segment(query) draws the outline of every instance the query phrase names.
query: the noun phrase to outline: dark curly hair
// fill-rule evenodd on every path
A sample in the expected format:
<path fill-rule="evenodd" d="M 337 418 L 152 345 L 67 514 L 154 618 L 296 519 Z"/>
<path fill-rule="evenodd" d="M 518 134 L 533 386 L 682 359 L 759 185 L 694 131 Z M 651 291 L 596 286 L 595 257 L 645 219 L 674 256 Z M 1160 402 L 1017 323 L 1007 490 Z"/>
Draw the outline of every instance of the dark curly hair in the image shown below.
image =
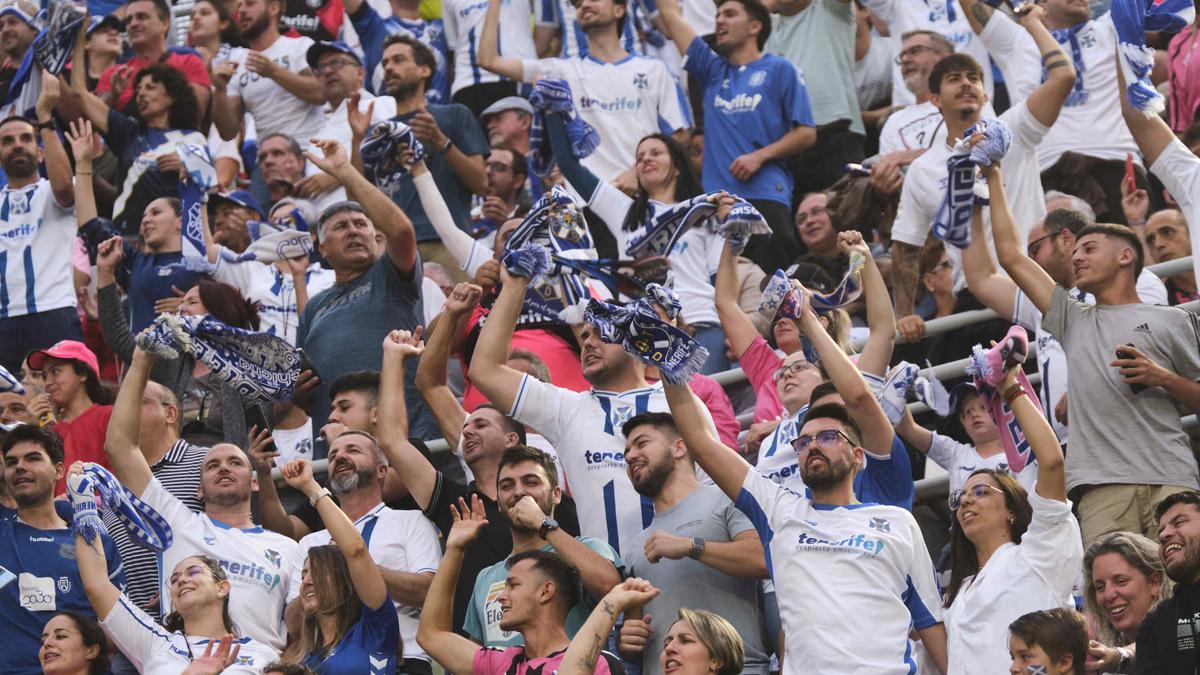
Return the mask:
<path fill-rule="evenodd" d="M 149 77 L 155 82 L 163 85 L 171 101 L 168 113 L 168 126 L 173 129 L 198 130 L 200 126 L 199 103 L 185 75 L 179 69 L 164 63 L 156 63 L 139 71 L 134 81 L 134 93 L 143 79 Z M 144 126 L 146 120 L 140 120 Z"/>
<path fill-rule="evenodd" d="M 56 616 L 63 616 L 70 620 L 80 634 L 82 643 L 85 648 L 96 646 L 98 650 L 97 656 L 88 660 L 88 675 L 103 675 L 109 672 L 110 662 L 113 651 L 111 644 L 95 619 L 83 616 L 73 612 L 64 611 L 56 614 Z"/>
<path fill-rule="evenodd" d="M 228 325 L 258 332 L 260 325 L 257 303 L 248 300 L 233 286 L 202 276 L 197 283 L 200 300 L 211 316 Z"/>

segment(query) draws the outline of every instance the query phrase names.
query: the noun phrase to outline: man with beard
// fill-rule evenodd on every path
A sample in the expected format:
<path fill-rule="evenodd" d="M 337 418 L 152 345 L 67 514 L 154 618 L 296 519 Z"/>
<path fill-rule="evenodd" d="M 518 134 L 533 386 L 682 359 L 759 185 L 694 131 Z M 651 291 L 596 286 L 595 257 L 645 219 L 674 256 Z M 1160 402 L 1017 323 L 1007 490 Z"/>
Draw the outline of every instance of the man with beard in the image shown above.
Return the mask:
<path fill-rule="evenodd" d="M 197 101 L 199 118 L 203 119 L 208 110 L 211 82 L 208 69 L 202 56 L 193 49 L 185 47 L 167 47 L 167 36 L 172 28 L 170 7 L 165 0 L 132 0 L 125 5 L 126 34 L 135 55 L 127 61 L 112 65 L 102 73 L 95 91 L 111 107 L 133 116 L 138 112 L 134 100 L 137 74 L 144 68 L 156 63 L 164 63 L 177 69 L 185 75 Z"/>
<path fill-rule="evenodd" d="M 905 86 L 915 98 L 915 104 L 902 107 L 889 115 L 881 130 L 879 142 L 880 161 L 890 161 L 906 167 L 927 148 L 944 141 L 946 131 L 941 112 L 930 102 L 929 75 L 934 65 L 944 57 L 954 53 L 954 45 L 939 33 L 927 30 L 914 30 L 903 35 L 898 59 Z M 877 171 L 880 164 L 876 163 L 871 171 Z"/>
<path fill-rule="evenodd" d="M 437 531 L 419 512 L 389 509 L 382 500 L 383 483 L 388 471 L 388 461 L 373 436 L 365 431 L 347 430 L 332 441 L 329 453 L 329 488 L 322 491 L 336 496 L 339 507 L 354 523 L 366 542 L 371 557 L 381 569 L 391 597 L 396 605 L 404 654 L 404 663 L 396 672 L 415 675 L 428 675 L 432 672 L 429 658 L 416 643 L 416 633 L 422 606 L 440 559 Z M 293 560 L 286 616 L 290 634 L 298 635 L 303 615 L 299 595 L 304 564 L 309 548 L 333 543 L 327 529 L 307 534 L 299 543 L 299 553 Z"/>
<path fill-rule="evenodd" d="M 1159 551 L 1166 573 L 1175 583 L 1174 596 L 1161 602 L 1146 616 L 1136 639 L 1136 672 L 1166 675 L 1192 675 L 1200 658 L 1196 637 L 1200 629 L 1200 492 L 1188 491 L 1171 494 L 1154 508 L 1158 524 Z"/>
<path fill-rule="evenodd" d="M 14 78 L 24 58 L 37 35 L 38 31 L 33 24 L 34 18 L 39 10 L 38 4 L 30 0 L 5 0 L 0 6 L 0 71 L 0 91 L 7 93 Z"/>
<path fill-rule="evenodd" d="M 83 341 L 73 280 L 71 241 L 75 240 L 77 227 L 74 209 L 74 190 L 71 167 L 51 116 L 58 98 L 59 82 L 47 77 L 36 104 L 37 124 L 19 116 L 0 120 L 0 163 L 10 182 L 0 190 L 0 364 L 11 372 L 19 372 L 24 355 L 66 339 Z M 47 178 L 39 176 L 39 163 L 45 159 Z"/>
<path fill-rule="evenodd" d="M 908 635 L 912 626 L 943 673 L 946 668 L 946 635 L 941 619 L 941 601 L 931 561 L 919 527 L 909 511 L 893 506 L 859 503 L 854 494 L 854 477 L 865 456 L 859 429 L 846 410 L 857 403 L 820 405 L 809 409 L 793 445 L 799 455 L 801 477 L 811 492 L 811 499 L 775 483 L 758 472 L 704 428 L 701 403 L 687 386 L 665 385 L 673 417 L 687 447 L 699 465 L 754 524 L 767 550 L 784 632 L 788 637 L 784 659 L 789 672 L 867 672 L 888 675 L 915 672 Z M 873 640 L 862 640 L 862 617 L 871 617 Z M 807 322 L 818 323 L 810 307 L 804 309 Z"/>
<path fill-rule="evenodd" d="M 241 129 L 244 110 L 252 115 L 260 139 L 280 132 L 306 146 L 324 122 L 321 106 L 326 102 L 324 89 L 307 64 L 307 51 L 314 43 L 310 38 L 281 36 L 278 24 L 286 6 L 284 0 L 238 0 L 238 22 L 249 48 L 239 62 L 227 61 L 213 64 L 213 120 L 223 140 L 234 140 Z"/>
<path fill-rule="evenodd" d="M 768 576 L 762 543 L 750 520 L 714 485 L 701 483 L 696 479 L 695 465 L 673 419 L 669 413 L 646 413 L 630 419 L 621 429 L 626 439 L 626 456 L 628 475 L 637 493 L 653 500 L 654 517 L 647 529 L 631 542 L 626 558 L 629 576 L 645 579 L 662 592 L 644 606 L 645 615 L 637 620 L 627 613 L 621 632 L 621 655 L 642 665 L 642 675 L 660 675 L 657 655 L 661 653 L 669 624 L 681 608 L 709 610 L 727 619 L 741 634 L 746 652 L 743 673 L 764 674 L 771 668 L 756 580 Z M 661 619 L 656 629 L 651 626 L 653 616 Z"/>
<path fill-rule="evenodd" d="M 532 550 L 554 553 L 578 570 L 585 595 L 567 612 L 564 625 L 569 638 L 583 623 L 597 601 L 622 579 L 622 564 L 615 550 L 602 541 L 589 537 L 574 537 L 562 529 L 553 515 L 563 495 L 552 459 L 540 450 L 521 444 L 506 449 L 499 462 L 496 484 L 496 500 L 508 523 L 511 534 L 513 557 Z M 486 647 L 510 647 L 523 645 L 523 637 L 507 617 L 503 595 L 512 557 L 482 569 L 475 578 L 463 628 L 473 641 Z"/>
<path fill-rule="evenodd" d="M 174 535 L 173 543 L 161 553 L 159 575 L 160 608 L 164 616 L 171 611 L 169 580 L 162 572 L 172 570 L 178 562 L 190 556 L 207 555 L 217 560 L 226 571 L 233 588 L 230 597 L 229 614 L 242 633 L 277 650 L 286 647 L 286 632 L 283 622 L 283 612 L 290 586 L 288 575 L 297 554 L 296 542 L 282 535 L 257 526 L 251 514 L 251 497 L 259 489 L 249 459 L 241 448 L 225 442 L 208 449 L 200 465 L 200 485 L 197 495 L 204 503 L 203 513 L 193 513 L 184 502 L 169 492 L 152 470 L 145 454 L 138 446 L 140 439 L 129 437 L 120 426 L 111 426 L 105 449 L 114 473 L 129 490 L 153 508 L 166 520 Z M 138 348 L 133 362 L 145 359 L 144 369 L 149 372 L 155 358 L 140 353 Z M 135 378 L 134 386 L 145 379 Z"/>
<path fill-rule="evenodd" d="M 488 186 L 483 157 L 488 150 L 487 141 L 473 113 L 462 104 L 427 104 L 425 92 L 437 64 L 432 49 L 406 33 L 396 33 L 385 38 L 382 59 L 385 91 L 395 100 L 396 119 L 410 125 L 426 150 L 425 163 L 457 227 L 469 232 L 471 195 L 487 195 Z M 438 262 L 453 274 L 461 267 L 439 238 L 420 200 L 413 178 L 410 173 L 402 178 L 398 187 L 390 196 L 412 220 L 422 260 Z M 465 280 L 459 272 L 457 281 Z"/>
<path fill-rule="evenodd" d="M 8 674 L 31 675 L 43 672 L 38 660 L 43 627 L 57 612 L 73 612 L 94 618 L 95 614 L 86 596 L 73 555 L 74 531 L 55 509 L 54 486 L 64 473 L 62 442 L 55 433 L 32 425 L 22 425 L 10 432 L 1 447 L 5 467 L 3 478 L 8 492 L 16 504 L 16 517 L 0 519 L 0 626 L 5 642 L 2 671 Z M 101 533 L 110 580 L 120 588 L 125 584 L 120 557 L 111 537 Z"/>

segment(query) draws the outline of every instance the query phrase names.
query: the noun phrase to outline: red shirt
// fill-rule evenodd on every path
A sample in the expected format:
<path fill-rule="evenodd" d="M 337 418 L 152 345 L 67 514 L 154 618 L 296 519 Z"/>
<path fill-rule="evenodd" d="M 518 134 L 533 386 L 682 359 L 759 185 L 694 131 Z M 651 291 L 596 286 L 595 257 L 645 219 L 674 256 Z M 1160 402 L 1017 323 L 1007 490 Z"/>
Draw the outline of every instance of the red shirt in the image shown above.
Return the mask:
<path fill-rule="evenodd" d="M 181 71 L 189 82 L 207 87 L 211 86 L 211 80 L 203 58 L 195 50 L 188 48 L 169 48 L 159 60 Z M 136 55 L 124 64 L 115 64 L 104 71 L 97 86 L 95 94 L 111 91 L 111 79 L 117 68 L 127 64 L 132 70 L 127 85 L 118 98 L 117 109 L 123 111 L 132 99 L 134 94 L 134 85 L 137 75 L 141 70 L 154 62 Z"/>
<path fill-rule="evenodd" d="M 107 430 L 112 411 L 112 405 L 94 405 L 71 421 L 60 421 L 51 428 L 62 440 L 64 447 L 64 469 L 68 469 L 76 461 L 93 462 L 109 468 L 108 460 L 104 447 Z M 56 495 L 65 493 L 65 477 L 57 482 L 55 491 Z"/>

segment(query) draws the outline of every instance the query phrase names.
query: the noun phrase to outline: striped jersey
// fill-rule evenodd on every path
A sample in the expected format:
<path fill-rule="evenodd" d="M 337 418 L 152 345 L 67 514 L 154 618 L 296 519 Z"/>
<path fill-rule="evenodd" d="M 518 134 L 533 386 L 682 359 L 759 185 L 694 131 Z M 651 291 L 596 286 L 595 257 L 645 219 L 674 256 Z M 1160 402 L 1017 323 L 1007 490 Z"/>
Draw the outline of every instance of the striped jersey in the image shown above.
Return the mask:
<path fill-rule="evenodd" d="M 71 263 L 73 247 L 65 244 L 75 238 L 76 224 L 74 207 L 65 208 L 56 202 L 48 179 L 42 177 L 36 182 L 21 188 L 4 187 L 0 192 L 0 319 L 42 312 L 76 305 Z"/>

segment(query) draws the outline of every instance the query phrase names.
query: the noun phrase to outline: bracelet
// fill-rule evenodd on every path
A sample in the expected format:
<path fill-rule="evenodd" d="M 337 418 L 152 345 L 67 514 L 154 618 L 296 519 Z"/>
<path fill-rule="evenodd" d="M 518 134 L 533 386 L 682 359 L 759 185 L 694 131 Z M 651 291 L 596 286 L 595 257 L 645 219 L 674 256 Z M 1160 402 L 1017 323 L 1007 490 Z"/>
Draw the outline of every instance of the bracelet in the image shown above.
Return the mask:
<path fill-rule="evenodd" d="M 92 175 L 94 174 L 90 171 L 77 171 L 75 175 L 77 176 Z"/>
<path fill-rule="evenodd" d="M 1006 404 L 1010 406 L 1014 400 L 1020 396 L 1028 394 L 1020 383 L 1016 383 L 1007 389 L 1002 394 L 1003 398 Z"/>
<path fill-rule="evenodd" d="M 1132 652 L 1127 647 L 1117 647 L 1116 649 L 1119 655 L 1119 661 L 1117 665 L 1116 673 L 1128 673 L 1132 671 L 1134 656 Z"/>
<path fill-rule="evenodd" d="M 441 152 L 444 153 L 448 151 L 454 144 L 453 139 L 447 136 L 447 140 L 441 147 Z"/>
<path fill-rule="evenodd" d="M 310 505 L 314 507 L 324 498 L 331 497 L 330 489 L 322 487 L 315 495 L 309 498 Z"/>

